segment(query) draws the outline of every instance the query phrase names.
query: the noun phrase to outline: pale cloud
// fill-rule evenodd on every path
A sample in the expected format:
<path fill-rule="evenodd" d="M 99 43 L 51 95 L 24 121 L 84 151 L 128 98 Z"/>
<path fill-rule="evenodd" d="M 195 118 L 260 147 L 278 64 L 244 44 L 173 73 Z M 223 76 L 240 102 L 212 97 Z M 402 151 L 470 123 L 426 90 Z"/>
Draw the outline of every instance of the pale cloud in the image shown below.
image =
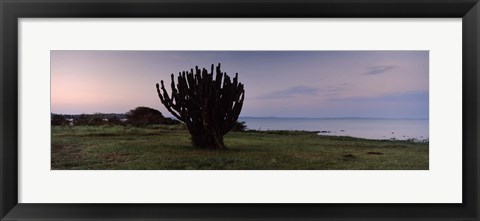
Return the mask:
<path fill-rule="evenodd" d="M 298 85 L 300 86 L 296 86 L 285 89 L 275 91 L 258 97 L 258 98 L 263 99 L 281 99 L 288 98 L 296 96 L 314 96 L 318 94 L 319 90 L 318 88 L 306 86 Z"/>
<path fill-rule="evenodd" d="M 394 68 L 396 67 L 394 66 L 387 65 L 384 65 L 380 66 L 376 66 L 368 67 L 366 73 L 365 71 L 364 75 L 376 75 L 385 73 Z"/>

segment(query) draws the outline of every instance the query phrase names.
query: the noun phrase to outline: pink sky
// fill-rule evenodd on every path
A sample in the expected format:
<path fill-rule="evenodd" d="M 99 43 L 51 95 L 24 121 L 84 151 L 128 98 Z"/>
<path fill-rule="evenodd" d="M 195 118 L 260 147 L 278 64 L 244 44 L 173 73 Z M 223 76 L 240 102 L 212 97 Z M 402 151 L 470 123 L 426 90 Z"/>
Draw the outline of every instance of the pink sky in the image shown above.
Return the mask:
<path fill-rule="evenodd" d="M 245 84 L 246 96 L 242 116 L 314 117 L 380 117 L 403 118 L 428 118 L 428 51 L 51 51 L 51 113 L 71 114 L 88 113 L 124 113 L 138 106 L 145 106 L 157 109 L 169 117 L 170 115 L 160 102 L 156 93 L 155 84 L 161 80 L 170 81 L 170 74 L 189 69 L 195 66 L 208 67 L 213 63 L 222 63 L 222 70 L 232 75 L 238 72 L 240 81 Z"/>

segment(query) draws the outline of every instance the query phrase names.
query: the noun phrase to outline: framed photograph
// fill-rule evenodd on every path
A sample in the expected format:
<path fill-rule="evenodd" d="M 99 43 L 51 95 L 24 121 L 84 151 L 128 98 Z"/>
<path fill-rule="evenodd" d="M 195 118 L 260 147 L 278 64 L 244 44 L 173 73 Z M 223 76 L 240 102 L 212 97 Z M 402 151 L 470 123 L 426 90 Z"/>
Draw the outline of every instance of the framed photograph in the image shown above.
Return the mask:
<path fill-rule="evenodd" d="M 455 1 L 341 1 L 181 1 L 104 1 L 76 0 L 54 1 L 6 1 L 1 1 L 1 106 L 0 123 L 1 161 L 0 210 L 1 220 L 101 220 L 106 219 L 151 220 L 192 219 L 252 220 L 291 219 L 345 220 L 376 219 L 403 220 L 479 220 L 479 144 L 478 140 L 479 46 L 480 5 L 477 0 Z"/>

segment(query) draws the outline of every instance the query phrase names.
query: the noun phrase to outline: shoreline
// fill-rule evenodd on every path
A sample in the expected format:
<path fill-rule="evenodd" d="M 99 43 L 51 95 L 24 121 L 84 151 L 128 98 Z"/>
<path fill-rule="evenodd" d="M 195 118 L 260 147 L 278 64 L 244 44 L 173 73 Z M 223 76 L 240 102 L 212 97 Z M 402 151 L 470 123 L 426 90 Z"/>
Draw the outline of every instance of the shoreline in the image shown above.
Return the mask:
<path fill-rule="evenodd" d="M 263 132 L 276 134 L 274 133 L 290 133 L 288 132 L 298 133 L 315 134 L 319 136 L 328 137 L 334 137 L 358 139 L 362 140 L 375 141 L 404 141 L 408 142 L 425 143 L 429 143 L 429 138 L 421 139 L 414 138 L 402 139 L 389 138 L 381 139 L 369 138 L 361 137 L 357 137 L 349 135 L 336 135 L 332 133 L 330 132 L 332 131 L 320 131 L 298 130 L 259 130 L 247 129 L 247 130 L 243 132 L 252 132 L 261 133 Z"/>

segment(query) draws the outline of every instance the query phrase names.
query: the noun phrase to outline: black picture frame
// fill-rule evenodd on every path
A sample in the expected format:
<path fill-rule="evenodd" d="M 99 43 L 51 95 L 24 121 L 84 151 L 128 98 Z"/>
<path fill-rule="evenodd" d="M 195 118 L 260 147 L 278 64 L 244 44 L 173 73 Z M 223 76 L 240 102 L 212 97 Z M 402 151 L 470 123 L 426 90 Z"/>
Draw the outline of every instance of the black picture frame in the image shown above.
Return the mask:
<path fill-rule="evenodd" d="M 477 0 L 300 0 L 243 0 L 145 0 L 141 1 L 129 0 L 110 1 L 106 0 L 95 1 L 89 0 L 0 0 L 1 29 L 0 122 L 0 178 L 0 220 L 188 220 L 211 220 L 270 220 L 274 219 L 305 220 L 472 220 L 479 220 L 479 129 L 479 101 L 480 5 Z M 18 203 L 18 74 L 18 18 L 47 18 L 75 17 L 101 18 L 136 17 L 214 17 L 218 18 L 233 17 L 290 17 L 362 17 L 383 18 L 392 17 L 421 18 L 429 17 L 434 18 L 453 17 L 462 18 L 463 80 L 463 147 L 463 203 L 459 204 L 28 204 Z"/>

